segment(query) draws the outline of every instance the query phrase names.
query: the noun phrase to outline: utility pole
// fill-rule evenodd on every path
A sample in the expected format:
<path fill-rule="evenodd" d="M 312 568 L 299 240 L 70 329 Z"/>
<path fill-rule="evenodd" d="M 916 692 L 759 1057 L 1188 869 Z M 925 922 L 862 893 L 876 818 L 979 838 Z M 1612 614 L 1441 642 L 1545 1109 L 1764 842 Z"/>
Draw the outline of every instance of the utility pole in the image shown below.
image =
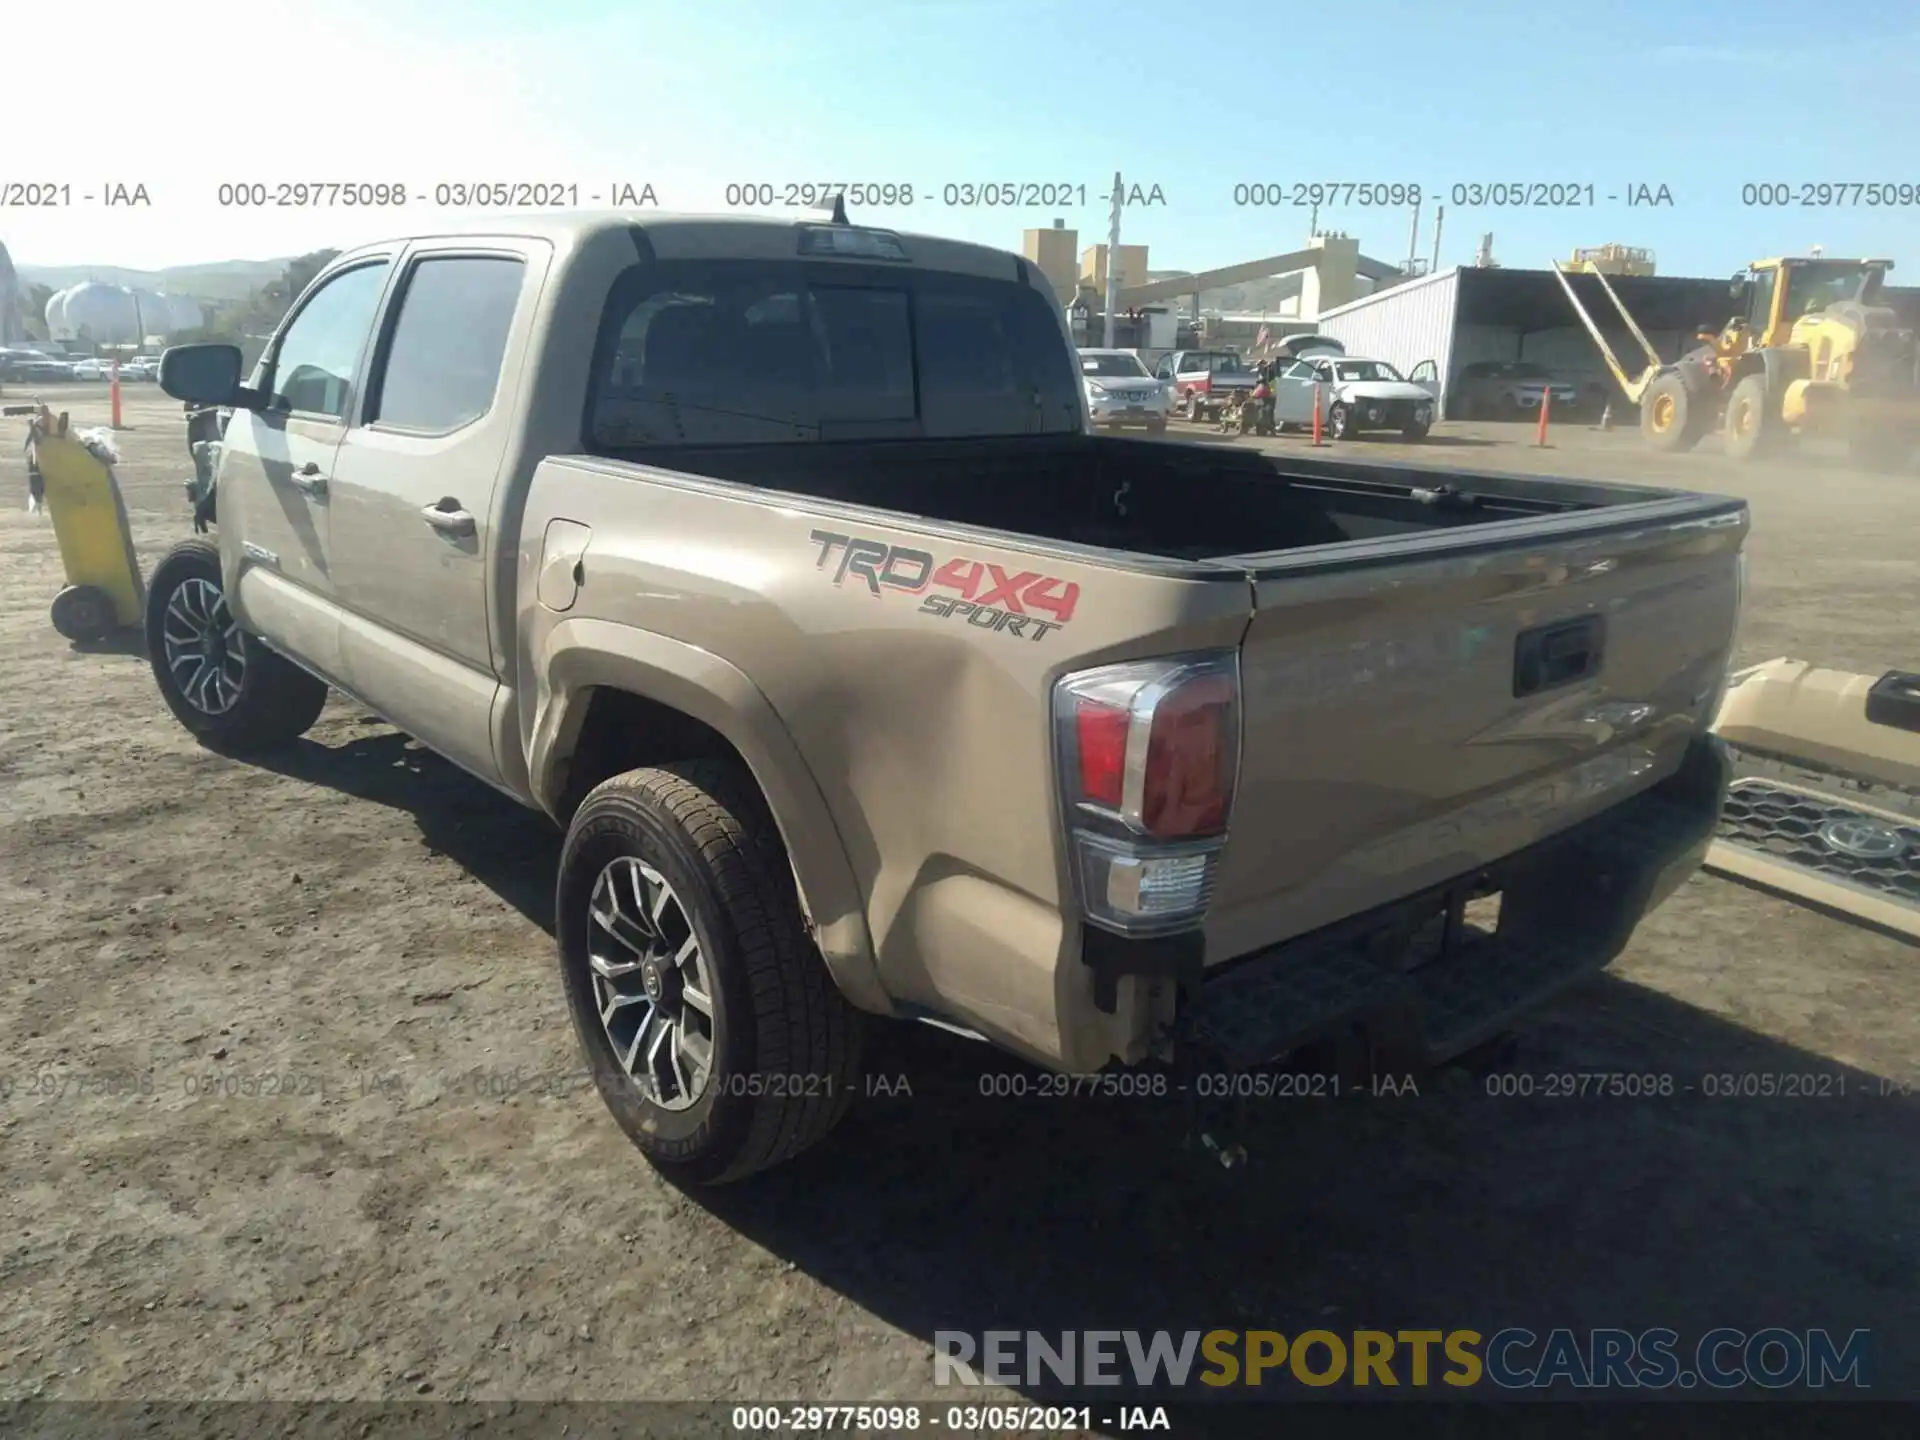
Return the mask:
<path fill-rule="evenodd" d="M 1103 347 L 1110 349 L 1115 345 L 1115 312 L 1119 288 L 1118 279 L 1118 261 L 1124 193 L 1121 172 L 1115 172 L 1111 198 L 1110 225 L 1106 261 L 1105 315 Z"/>

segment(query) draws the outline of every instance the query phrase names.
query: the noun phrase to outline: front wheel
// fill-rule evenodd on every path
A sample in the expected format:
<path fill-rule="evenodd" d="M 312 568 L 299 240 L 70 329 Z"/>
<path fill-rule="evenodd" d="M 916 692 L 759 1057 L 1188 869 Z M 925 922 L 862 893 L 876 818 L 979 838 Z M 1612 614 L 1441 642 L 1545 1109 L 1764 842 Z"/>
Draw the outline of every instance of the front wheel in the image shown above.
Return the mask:
<path fill-rule="evenodd" d="M 1204 406 L 1197 391 L 1189 391 L 1185 398 L 1185 418 L 1191 423 L 1197 423 L 1203 418 Z"/>
<path fill-rule="evenodd" d="M 625 1134 L 669 1178 L 697 1185 L 725 1183 L 784 1162 L 823 1138 L 843 1116 L 859 1083 L 863 1016 L 840 995 L 804 924 L 781 839 L 750 776 L 735 763 L 699 761 L 626 772 L 595 787 L 572 817 L 561 857 L 556 896 L 556 932 L 560 968 L 577 1037 L 601 1096 Z"/>
<path fill-rule="evenodd" d="M 1703 436 L 1707 428 L 1707 407 L 1699 402 L 1678 375 L 1669 373 L 1655 379 L 1642 397 L 1640 420 L 1643 439 L 1654 450 L 1664 453 L 1679 453 L 1692 449 Z"/>
<path fill-rule="evenodd" d="M 1331 407 L 1328 416 L 1328 429 L 1332 437 L 1337 440 L 1347 439 L 1353 433 L 1350 408 L 1345 403 L 1337 403 Z"/>
<path fill-rule="evenodd" d="M 160 562 L 149 587 L 146 633 L 150 663 L 163 698 L 179 722 L 208 747 L 235 754 L 269 749 L 288 744 L 312 726 L 326 704 L 327 686 L 243 631 L 231 615 L 224 594 L 218 548 L 208 540 L 181 542 Z"/>
<path fill-rule="evenodd" d="M 1430 430 L 1429 422 L 1413 421 L 1403 427 L 1401 433 L 1404 440 L 1411 443 L 1417 443 L 1425 440 Z"/>
<path fill-rule="evenodd" d="M 1781 436 L 1781 426 L 1772 411 L 1766 377 L 1762 374 L 1752 374 L 1739 380 L 1730 394 L 1727 405 L 1724 434 L 1726 452 L 1731 459 L 1740 460 L 1759 458 L 1775 448 Z"/>

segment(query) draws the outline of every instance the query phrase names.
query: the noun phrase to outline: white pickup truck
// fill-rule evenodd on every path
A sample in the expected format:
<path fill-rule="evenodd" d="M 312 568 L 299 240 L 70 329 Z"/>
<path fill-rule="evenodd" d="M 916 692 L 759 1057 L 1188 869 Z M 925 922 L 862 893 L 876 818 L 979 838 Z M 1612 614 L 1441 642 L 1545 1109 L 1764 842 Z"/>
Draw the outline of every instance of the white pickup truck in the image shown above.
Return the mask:
<path fill-rule="evenodd" d="M 1038 267 L 1004 251 L 846 224 L 648 216 L 553 216 L 364 246 L 337 257 L 298 300 L 246 383 L 232 346 L 170 349 L 160 383 L 176 400 L 234 408 L 217 472 L 217 540 L 185 541 L 152 576 L 147 634 L 160 693 L 192 733 L 229 752 L 294 742 L 335 687 L 567 830 L 555 893 L 559 968 L 582 1047 L 611 1112 L 651 1159 L 694 1183 L 727 1180 L 781 1161 L 826 1133 L 857 1090 L 865 1024 L 882 1015 L 958 1028 L 1060 1072 L 1154 1063 L 1248 1067 L 1359 1026 L 1424 1064 L 1463 1053 L 1608 960 L 1705 852 L 1725 784 L 1725 757 L 1708 733 L 1734 636 L 1747 509 L 1738 499 L 1594 483 L 1393 468 L 1093 435 L 1070 333 Z M 1497 928 L 1467 921 L 1469 901 L 1499 893 Z"/>

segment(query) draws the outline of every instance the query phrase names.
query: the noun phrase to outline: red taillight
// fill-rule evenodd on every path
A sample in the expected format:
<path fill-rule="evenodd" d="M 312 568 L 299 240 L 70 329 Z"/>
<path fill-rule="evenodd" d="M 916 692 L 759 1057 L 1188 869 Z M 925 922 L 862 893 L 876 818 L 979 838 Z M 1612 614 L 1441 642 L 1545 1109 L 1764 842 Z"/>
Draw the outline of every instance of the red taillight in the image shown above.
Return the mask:
<path fill-rule="evenodd" d="M 1117 810 L 1123 803 L 1125 762 L 1130 723 L 1129 710 L 1078 697 L 1075 702 L 1075 718 L 1080 794 L 1087 801 Z"/>
<path fill-rule="evenodd" d="M 1153 710 L 1141 800 L 1141 820 L 1148 833 L 1161 838 L 1189 838 L 1219 833 L 1226 825 L 1233 766 L 1231 723 L 1236 690 L 1232 677 L 1216 674 L 1189 680 L 1158 703 Z"/>
<path fill-rule="evenodd" d="M 1065 675 L 1056 684 L 1053 709 L 1063 821 L 1081 912 L 1089 922 L 1123 935 L 1171 934 L 1200 924 L 1207 910 L 1230 816 L 1240 741 L 1238 658 L 1232 650 L 1113 664 Z"/>
<path fill-rule="evenodd" d="M 1166 840 L 1199 839 L 1223 834 L 1227 824 L 1238 752 L 1237 672 L 1225 662 L 1176 660 L 1122 664 L 1067 677 L 1061 682 L 1066 706 L 1062 714 L 1072 745 L 1065 777 L 1071 783 L 1071 803 L 1108 812 L 1133 834 Z"/>

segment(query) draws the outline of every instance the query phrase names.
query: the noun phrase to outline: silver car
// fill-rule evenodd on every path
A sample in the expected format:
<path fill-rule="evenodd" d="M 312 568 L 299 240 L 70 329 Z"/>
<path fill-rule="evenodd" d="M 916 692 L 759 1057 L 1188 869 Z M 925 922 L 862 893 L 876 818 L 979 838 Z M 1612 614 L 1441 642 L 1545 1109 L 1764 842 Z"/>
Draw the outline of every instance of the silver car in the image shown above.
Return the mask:
<path fill-rule="evenodd" d="M 1467 365 L 1457 375 L 1449 402 L 1449 414 L 1461 419 L 1514 420 L 1537 416 L 1543 396 L 1550 393 L 1552 408 L 1565 415 L 1578 408 L 1581 396 L 1577 388 L 1537 363 L 1517 362 L 1479 362 Z"/>
<path fill-rule="evenodd" d="M 1078 352 L 1092 422 L 1096 428 L 1142 427 L 1154 433 L 1163 433 L 1167 427 L 1171 401 L 1171 389 L 1151 374 L 1134 351 L 1113 349 L 1083 349 Z"/>

